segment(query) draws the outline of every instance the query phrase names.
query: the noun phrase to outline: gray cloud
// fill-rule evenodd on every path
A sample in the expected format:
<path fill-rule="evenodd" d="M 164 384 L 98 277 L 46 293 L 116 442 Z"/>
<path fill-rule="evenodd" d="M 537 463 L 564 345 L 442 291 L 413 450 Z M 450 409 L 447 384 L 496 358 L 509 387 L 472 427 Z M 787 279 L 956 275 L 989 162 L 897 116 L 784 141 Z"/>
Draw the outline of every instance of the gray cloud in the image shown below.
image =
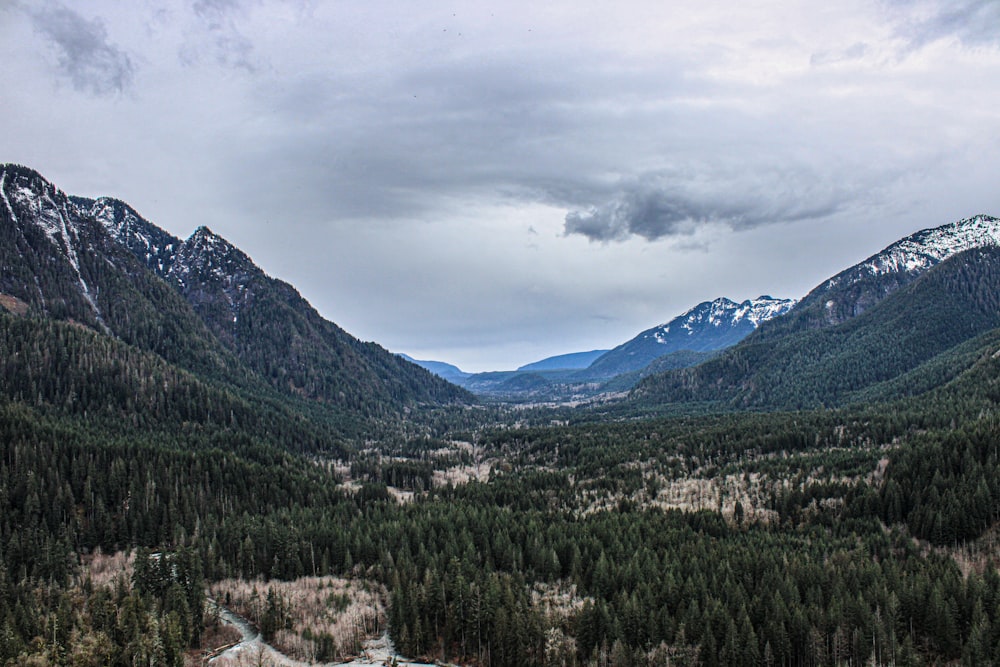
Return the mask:
<path fill-rule="evenodd" d="M 947 0 L 947 2 L 937 3 L 927 16 L 905 22 L 899 29 L 899 33 L 908 41 L 911 48 L 917 49 L 941 39 L 954 37 L 966 45 L 1000 45 L 1000 3 L 996 0 Z M 924 6 L 910 0 L 897 0 L 891 4 L 907 7 Z"/>
<path fill-rule="evenodd" d="M 59 4 L 52 4 L 39 9 L 29 9 L 28 13 L 36 30 L 49 39 L 58 51 L 58 65 L 76 89 L 99 95 L 122 93 L 133 84 L 135 68 L 128 54 L 109 41 L 106 28 L 100 19 L 88 20 L 74 10 Z"/>
<path fill-rule="evenodd" d="M 196 0 L 191 6 L 203 32 L 201 36 L 189 38 L 181 50 L 181 61 L 190 64 L 198 62 L 207 56 L 215 60 L 218 64 L 252 72 L 257 70 L 253 43 L 237 27 L 236 18 L 244 9 L 242 0 Z"/>
<path fill-rule="evenodd" d="M 748 229 L 769 224 L 822 219 L 840 211 L 857 193 L 850 193 L 819 176 L 789 169 L 759 171 L 748 164 L 747 169 L 753 176 L 726 176 L 717 173 L 706 178 L 683 175 L 649 175 L 625 184 L 606 201 L 583 211 L 572 211 L 565 216 L 564 231 L 566 235 L 582 235 L 593 241 L 622 241 L 635 236 L 651 241 L 667 237 L 689 237 L 706 224 L 720 224 L 735 230 Z"/>
<path fill-rule="evenodd" d="M 358 336 L 419 355 L 487 368 L 514 367 L 544 355 L 616 344 L 706 298 L 801 294 L 829 275 L 914 230 L 1000 207 L 994 176 L 1000 167 L 996 43 L 997 3 L 933 0 L 830 3 L 823 12 L 789 11 L 788 1 L 669 3 L 641 0 L 618 3 L 505 3 L 319 2 L 312 0 L 139 0 L 0 0 L 0 84 L 12 94 L 0 106 L 6 159 L 31 164 L 74 194 L 122 196 L 155 222 L 182 236 L 204 223 L 242 247 L 270 272 L 296 284 L 326 315 Z M 72 86 L 93 92 L 127 90 L 124 99 L 83 99 Z M 44 70 L 58 64 L 67 84 L 54 89 Z M 920 45 L 933 43 L 933 57 L 907 58 Z"/>
<path fill-rule="evenodd" d="M 810 59 L 810 63 L 813 67 L 830 65 L 860 60 L 866 56 L 871 50 L 868 44 L 862 42 L 858 42 L 843 50 L 825 51 L 813 54 Z"/>
<path fill-rule="evenodd" d="M 233 186 L 244 187 L 247 180 L 270 170 L 294 175 L 298 205 L 315 210 L 314 218 L 417 219 L 458 202 L 479 199 L 517 203 L 539 203 L 565 209 L 596 203 L 608 194 L 606 178 L 610 163 L 627 164 L 652 143 L 669 144 L 672 136 L 691 132 L 691 123 L 677 117 L 683 110 L 669 110 L 662 116 L 673 121 L 641 133 L 620 123 L 620 116 L 635 117 L 637 123 L 649 122 L 645 113 L 632 110 L 632 105 L 670 106 L 673 98 L 701 92 L 702 84 L 686 80 L 670 66 L 645 75 L 610 63 L 533 53 L 527 63 L 502 52 L 483 57 L 456 57 L 409 63 L 386 72 L 360 74 L 331 68 L 260 88 L 253 103 L 270 109 L 276 122 L 267 133 L 278 140 L 268 144 L 246 140 L 238 141 L 243 156 Z M 265 189 L 242 199 L 252 211 L 269 206 Z M 712 113 L 702 112 L 699 123 Z"/>

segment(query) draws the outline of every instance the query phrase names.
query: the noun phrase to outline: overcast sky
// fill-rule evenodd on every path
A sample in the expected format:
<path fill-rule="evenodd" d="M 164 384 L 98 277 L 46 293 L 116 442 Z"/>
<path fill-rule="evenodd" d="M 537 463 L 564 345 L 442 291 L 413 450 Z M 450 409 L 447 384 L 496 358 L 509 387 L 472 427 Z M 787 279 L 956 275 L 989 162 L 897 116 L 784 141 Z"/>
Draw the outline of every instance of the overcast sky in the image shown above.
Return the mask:
<path fill-rule="evenodd" d="M 0 0 L 0 161 L 30 165 L 70 194 L 121 197 L 154 223 L 183 238 L 203 224 L 243 249 L 269 274 L 294 284 L 324 315 L 355 335 L 418 358 L 448 361 L 470 371 L 512 368 L 554 354 L 612 347 L 700 302 L 715 298 L 800 297 L 823 279 L 914 231 L 981 213 L 1000 215 L 1000 0 L 903 1 L 519 1 L 461 2 L 278 0 Z"/>

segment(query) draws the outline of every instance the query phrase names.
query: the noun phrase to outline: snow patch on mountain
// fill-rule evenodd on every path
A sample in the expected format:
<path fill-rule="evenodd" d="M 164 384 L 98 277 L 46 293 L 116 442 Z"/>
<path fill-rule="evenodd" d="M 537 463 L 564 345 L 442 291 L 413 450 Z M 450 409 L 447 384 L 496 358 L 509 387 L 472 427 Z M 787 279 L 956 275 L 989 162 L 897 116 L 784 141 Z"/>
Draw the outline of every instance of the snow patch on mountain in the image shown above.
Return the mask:
<path fill-rule="evenodd" d="M 79 213 L 75 207 L 70 211 L 70 204 L 65 194 L 43 179 L 39 178 L 15 184 L 12 194 L 16 203 L 31 212 L 30 218 L 68 262 L 75 273 L 81 294 L 94 313 L 96 322 L 105 333 L 110 333 L 90 288 L 82 274 L 77 246 L 81 237 L 76 220 Z M 5 169 L 0 180 L 0 191 L 14 222 L 19 222 L 6 191 L 7 172 Z"/>
<path fill-rule="evenodd" d="M 894 273 L 919 273 L 958 253 L 974 248 L 1000 246 L 1000 219 L 982 214 L 934 228 L 922 230 L 896 242 L 859 264 L 836 275 L 821 286 L 821 291 L 827 291 L 836 287 L 852 284 L 866 278 Z"/>
<path fill-rule="evenodd" d="M 5 187 L 5 183 L 7 175 L 7 171 L 3 171 L 2 175 L 0 175 L 0 197 L 1 195 L 12 220 L 16 225 L 19 222 L 17 217 L 6 194 Z"/>
<path fill-rule="evenodd" d="M 149 223 L 140 216 L 125 203 L 111 197 L 101 197 L 92 203 L 88 211 L 109 233 L 119 244 L 129 249 L 162 277 L 169 268 L 174 251 L 181 242 Z"/>
<path fill-rule="evenodd" d="M 95 200 L 72 198 L 78 207 L 101 224 L 114 240 L 144 262 L 146 266 L 162 277 L 166 277 L 172 263 L 175 250 L 180 246 L 181 241 L 144 219 L 125 202 L 111 197 L 102 197 Z"/>
<path fill-rule="evenodd" d="M 753 330 L 763 322 L 788 312 L 796 303 L 796 299 L 775 299 L 765 294 L 755 299 L 750 299 L 737 303 L 724 297 L 708 302 L 702 302 L 669 322 L 644 333 L 643 338 L 651 338 L 663 345 L 673 344 L 675 339 L 669 335 L 672 330 L 682 329 L 686 331 L 688 336 L 693 336 L 705 330 L 706 327 L 720 328 L 724 327 L 733 328 L 749 325 Z"/>

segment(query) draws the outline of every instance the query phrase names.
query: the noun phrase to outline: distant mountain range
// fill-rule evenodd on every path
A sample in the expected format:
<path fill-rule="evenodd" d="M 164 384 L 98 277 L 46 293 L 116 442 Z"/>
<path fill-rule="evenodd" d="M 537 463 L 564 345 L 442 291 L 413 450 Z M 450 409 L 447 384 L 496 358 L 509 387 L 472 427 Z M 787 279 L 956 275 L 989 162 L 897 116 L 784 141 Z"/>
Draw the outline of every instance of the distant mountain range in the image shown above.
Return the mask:
<path fill-rule="evenodd" d="M 795 304 L 795 300 L 763 296 L 739 303 L 723 298 L 701 303 L 664 324 L 649 329 L 611 350 L 599 350 L 558 355 L 522 366 L 515 371 L 499 371 L 470 374 L 444 362 L 414 361 L 425 368 L 476 393 L 511 399 L 537 399 L 572 398 L 609 391 L 616 392 L 629 389 L 644 376 L 668 369 L 681 368 L 699 363 L 711 357 L 717 351 L 735 344 L 751 333 L 763 322 L 787 313 Z"/>
<path fill-rule="evenodd" d="M 561 355 L 526 365 L 516 371 L 451 375 L 447 377 L 476 393 L 517 400 L 569 399 L 602 393 L 628 390 L 639 383 L 633 395 L 649 402 L 722 401 L 732 405 L 807 406 L 840 403 L 917 366 L 959 342 L 993 326 L 992 315 L 980 307 L 991 302 L 990 248 L 1000 247 L 1000 221 L 991 216 L 979 215 L 912 234 L 821 283 L 801 300 L 762 297 L 737 303 L 725 298 L 703 302 L 662 325 L 647 330 L 610 351 Z M 880 306 L 885 300 L 964 252 L 970 268 L 942 268 L 939 276 L 909 290 L 892 305 Z M 947 280 L 981 292 L 973 304 L 962 294 L 950 295 L 935 280 Z M 803 386 L 808 376 L 818 373 L 827 379 L 811 379 L 812 386 Z M 875 308 L 879 311 L 870 318 L 853 321 Z M 799 363 L 809 370 L 789 371 Z"/>
<path fill-rule="evenodd" d="M 908 393 L 907 382 L 924 387 L 956 372 L 959 347 L 1000 325 L 1000 220 L 983 214 L 910 235 L 824 281 L 799 301 L 764 296 L 738 303 L 722 298 L 700 304 L 614 348 L 554 356 L 508 372 L 470 374 L 443 362 L 415 361 L 357 339 L 321 316 L 292 286 L 265 274 L 246 253 L 202 225 L 184 241 L 155 226 L 120 199 L 70 197 L 29 167 L 0 164 L 0 315 L 0 327 L 35 328 L 37 340 L 64 340 L 80 347 L 63 359 L 40 348 L 23 348 L 39 367 L 61 359 L 75 364 L 93 356 L 116 368 L 140 367 L 159 376 L 176 376 L 187 396 L 199 395 L 220 409 L 292 434 L 306 422 L 336 424 L 335 432 L 351 431 L 346 424 L 404 415 L 411 407 L 472 402 L 474 396 L 451 382 L 475 392 L 515 400 L 568 400 L 631 390 L 632 400 L 658 405 L 715 404 L 725 407 L 815 407 Z M 117 376 L 122 394 L 150 392 L 137 372 Z M 79 395 L 55 384 L 48 400 L 40 388 L 34 399 L 75 405 Z M 88 374 L 94 365 L 61 366 L 51 373 Z M 271 408 L 250 410 L 250 401 L 264 397 Z M 93 336 L 73 334 L 66 327 L 92 332 Z M 9 372 L 22 372 L 9 360 Z"/>
<path fill-rule="evenodd" d="M 683 350 L 695 352 L 710 352 L 734 345 L 754 331 L 761 323 L 787 313 L 797 302 L 793 299 L 775 299 L 769 296 L 762 296 L 756 299 L 736 303 L 726 298 L 703 302 L 666 323 L 642 332 L 634 338 L 599 357 L 586 370 L 587 379 L 607 379 L 623 373 L 641 370 L 660 357 Z"/>
<path fill-rule="evenodd" d="M 554 356 L 519 367 L 518 371 L 575 370 L 586 369 L 599 357 L 608 352 L 608 350 L 594 350 L 586 352 L 581 352 L 565 354 Z"/>
<path fill-rule="evenodd" d="M 473 374 L 462 371 L 459 367 L 448 363 L 436 361 L 417 360 L 405 354 L 400 353 L 399 355 L 406 360 L 423 368 L 451 382 L 458 382 L 468 377 Z"/>

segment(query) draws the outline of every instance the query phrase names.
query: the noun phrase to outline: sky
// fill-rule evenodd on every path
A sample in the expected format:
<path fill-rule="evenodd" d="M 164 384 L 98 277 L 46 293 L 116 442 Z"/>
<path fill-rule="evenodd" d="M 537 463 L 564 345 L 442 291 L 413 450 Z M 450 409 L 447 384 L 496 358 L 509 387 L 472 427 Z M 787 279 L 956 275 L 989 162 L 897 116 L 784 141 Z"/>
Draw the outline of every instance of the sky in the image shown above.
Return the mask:
<path fill-rule="evenodd" d="M 268 274 L 291 283 L 325 316 L 356 336 L 417 358 L 448 361 L 467 371 L 506 370 L 556 354 L 611 348 L 707 299 L 802 296 L 824 279 L 912 232 L 982 213 L 1000 215 L 1000 0 L 905 1 L 676 0 L 450 2 L 297 0 L 0 0 L 0 161 L 30 165 L 69 194 L 123 198 L 148 220 L 184 239 L 203 224 L 247 252 Z"/>

